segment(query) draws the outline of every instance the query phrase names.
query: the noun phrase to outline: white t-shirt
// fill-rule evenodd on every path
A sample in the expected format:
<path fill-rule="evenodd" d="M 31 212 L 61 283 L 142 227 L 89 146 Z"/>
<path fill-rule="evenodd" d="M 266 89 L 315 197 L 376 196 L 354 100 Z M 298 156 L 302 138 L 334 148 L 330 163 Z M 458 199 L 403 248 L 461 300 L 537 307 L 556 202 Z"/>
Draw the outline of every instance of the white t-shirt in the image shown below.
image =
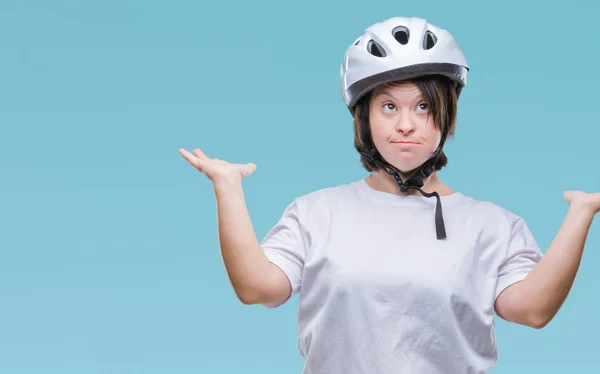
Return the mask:
<path fill-rule="evenodd" d="M 303 373 L 351 374 L 355 373 L 384 374 L 486 373 L 494 367 L 498 358 L 494 324 L 494 301 L 502 290 L 525 277 L 543 255 L 523 219 L 492 203 L 473 199 L 458 192 L 441 197 L 447 240 L 437 240 L 434 220 L 436 197 L 400 196 L 375 190 L 362 179 L 354 182 L 315 191 L 297 198 L 287 207 L 278 223 L 266 235 L 261 244 L 270 261 L 281 268 L 289 278 L 293 294 L 299 293 L 298 331 L 300 353 L 306 360 Z M 264 305 L 276 307 L 282 303 Z"/>

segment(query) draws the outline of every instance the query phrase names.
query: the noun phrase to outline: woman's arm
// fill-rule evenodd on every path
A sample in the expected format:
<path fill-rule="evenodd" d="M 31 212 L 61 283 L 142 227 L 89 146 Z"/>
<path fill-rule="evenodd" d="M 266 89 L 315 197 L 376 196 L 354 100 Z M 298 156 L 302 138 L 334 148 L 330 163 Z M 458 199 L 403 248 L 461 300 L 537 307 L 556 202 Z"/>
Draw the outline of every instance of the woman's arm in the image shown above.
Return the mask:
<path fill-rule="evenodd" d="M 242 187 L 242 180 L 252 174 L 257 166 L 253 164 L 235 164 L 222 160 L 207 157 L 200 149 L 195 149 L 192 153 L 180 148 L 180 154 L 193 166 L 208 177 L 213 183 L 217 204 L 218 234 L 222 256 L 229 279 L 238 298 L 245 304 L 252 304 L 275 303 L 285 301 L 291 293 L 291 286 L 287 277 L 280 268 L 271 263 L 261 247 L 256 237 L 246 204 Z"/>
<path fill-rule="evenodd" d="M 570 206 L 562 225 L 546 253 L 533 270 L 527 275 L 525 279 L 506 288 L 496 299 L 495 308 L 499 316 L 505 320 L 537 328 L 543 328 L 552 320 L 566 299 L 575 279 L 581 260 L 588 232 L 594 216 L 600 209 L 600 193 L 592 194 L 579 191 L 569 191 L 563 196 Z"/>
<path fill-rule="evenodd" d="M 281 302 L 286 300 L 291 292 L 291 285 L 283 271 L 268 260 L 256 237 L 246 204 L 240 180 L 222 180 L 215 183 L 215 191 L 217 203 L 218 229 L 220 245 L 223 259 L 229 279 L 239 299 L 245 304 L 257 304 Z"/>

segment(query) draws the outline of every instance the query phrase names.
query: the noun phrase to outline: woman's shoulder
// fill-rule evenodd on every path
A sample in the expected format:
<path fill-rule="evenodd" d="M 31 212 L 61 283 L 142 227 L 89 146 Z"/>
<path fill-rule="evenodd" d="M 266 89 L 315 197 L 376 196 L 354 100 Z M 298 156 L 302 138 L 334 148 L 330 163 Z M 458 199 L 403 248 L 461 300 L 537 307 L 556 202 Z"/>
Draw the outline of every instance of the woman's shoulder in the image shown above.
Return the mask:
<path fill-rule="evenodd" d="M 360 185 L 363 180 L 351 180 L 327 186 L 320 187 L 300 195 L 295 200 L 304 204 L 308 204 L 323 203 L 337 201 L 348 201 L 347 199 L 360 193 Z"/>
<path fill-rule="evenodd" d="M 487 199 L 477 198 L 468 195 L 462 194 L 463 199 L 461 200 L 462 204 L 457 204 L 460 206 L 470 215 L 479 219 L 483 222 L 495 224 L 500 224 L 513 225 L 514 223 L 524 219 L 519 215 L 500 204 Z"/>

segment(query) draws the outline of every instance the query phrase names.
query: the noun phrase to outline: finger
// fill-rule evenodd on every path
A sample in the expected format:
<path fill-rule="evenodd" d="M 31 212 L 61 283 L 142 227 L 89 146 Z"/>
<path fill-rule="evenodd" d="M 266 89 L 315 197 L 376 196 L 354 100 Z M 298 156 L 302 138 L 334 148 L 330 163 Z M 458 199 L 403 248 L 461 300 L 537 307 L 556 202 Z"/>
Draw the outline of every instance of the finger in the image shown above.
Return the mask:
<path fill-rule="evenodd" d="M 183 158 L 184 158 L 191 164 L 196 168 L 200 168 L 201 164 L 201 160 L 188 151 L 184 149 L 180 149 L 179 151 Z"/>
<path fill-rule="evenodd" d="M 570 204 L 572 198 L 573 192 L 574 191 L 569 190 L 564 192 L 563 197 L 566 202 Z"/>
<path fill-rule="evenodd" d="M 202 160 L 207 159 L 209 158 L 199 149 L 197 148 L 193 150 L 195 156 Z"/>
<path fill-rule="evenodd" d="M 247 177 L 251 175 L 257 169 L 256 164 L 252 163 L 248 163 L 246 164 L 240 165 L 240 170 L 242 174 L 243 177 Z"/>
<path fill-rule="evenodd" d="M 181 155 L 186 159 L 194 158 L 195 156 L 193 154 L 186 150 L 182 148 L 181 148 L 178 150 Z"/>

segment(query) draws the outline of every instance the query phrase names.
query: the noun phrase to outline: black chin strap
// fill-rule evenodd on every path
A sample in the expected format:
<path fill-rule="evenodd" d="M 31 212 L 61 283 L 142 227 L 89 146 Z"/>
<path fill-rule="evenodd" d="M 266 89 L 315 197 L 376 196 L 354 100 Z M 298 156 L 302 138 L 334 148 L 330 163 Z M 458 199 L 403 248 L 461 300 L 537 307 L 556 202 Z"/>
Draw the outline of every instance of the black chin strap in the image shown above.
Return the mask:
<path fill-rule="evenodd" d="M 406 193 L 411 188 L 416 190 L 424 196 L 428 198 L 435 197 L 437 201 L 436 203 L 435 220 L 436 234 L 438 240 L 443 240 L 447 238 L 446 233 L 440 196 L 437 192 L 427 193 L 421 189 L 424 184 L 424 180 L 428 178 L 433 172 L 433 167 L 441 152 L 440 149 L 435 155 L 426 162 L 405 182 L 402 181 L 399 174 L 394 168 L 379 161 L 377 156 L 371 152 L 362 154 L 367 158 L 381 167 L 390 175 L 394 177 L 397 183 L 400 188 L 401 192 Z"/>

